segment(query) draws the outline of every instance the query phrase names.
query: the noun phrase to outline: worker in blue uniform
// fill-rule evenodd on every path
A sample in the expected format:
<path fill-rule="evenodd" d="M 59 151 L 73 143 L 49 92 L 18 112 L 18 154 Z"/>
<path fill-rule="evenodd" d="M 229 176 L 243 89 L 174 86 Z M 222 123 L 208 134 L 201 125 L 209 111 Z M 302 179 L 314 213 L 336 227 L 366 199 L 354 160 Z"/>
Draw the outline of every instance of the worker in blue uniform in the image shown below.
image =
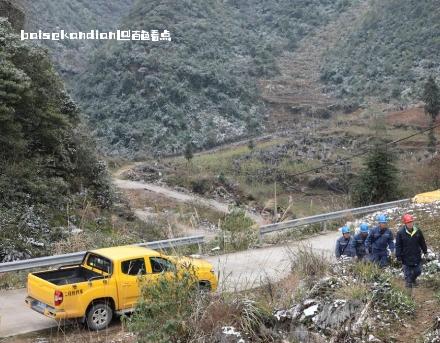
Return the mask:
<path fill-rule="evenodd" d="M 383 214 L 378 216 L 377 220 L 379 225 L 371 230 L 365 242 L 365 244 L 367 251 L 370 255 L 370 260 L 378 265 L 382 268 L 388 265 L 389 261 L 389 256 L 388 249 L 394 254 L 395 247 L 394 240 L 394 236 L 392 232 L 388 227 L 388 219 L 386 215 Z"/>

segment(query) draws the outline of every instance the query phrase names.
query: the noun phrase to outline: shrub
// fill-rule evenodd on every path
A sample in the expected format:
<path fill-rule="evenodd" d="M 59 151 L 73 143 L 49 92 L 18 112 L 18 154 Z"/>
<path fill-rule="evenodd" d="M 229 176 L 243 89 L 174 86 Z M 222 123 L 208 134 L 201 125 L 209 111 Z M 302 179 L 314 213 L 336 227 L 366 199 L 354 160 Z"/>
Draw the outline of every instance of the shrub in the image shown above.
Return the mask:
<path fill-rule="evenodd" d="M 311 247 L 299 246 L 298 248 L 294 247 L 288 247 L 288 254 L 291 264 L 291 269 L 297 274 L 306 278 L 315 280 L 320 278 L 326 275 L 330 269 L 330 265 L 324 253 L 317 253 L 313 251 Z"/>
<path fill-rule="evenodd" d="M 161 274 L 156 282 L 147 282 L 143 280 L 138 281 L 142 283 L 141 296 L 134 313 L 130 318 L 124 317 L 124 321 L 127 323 L 129 330 L 136 332 L 138 337 L 138 342 L 152 342 L 163 343 L 187 341 L 191 334 L 188 322 L 192 315 L 195 308 L 196 299 L 201 297 L 200 293 L 196 292 L 194 286 L 197 282 L 192 271 L 190 267 L 181 274 L 177 272 L 171 275 L 165 274 Z"/>
<path fill-rule="evenodd" d="M 257 242 L 257 232 L 254 226 L 254 221 L 250 218 L 246 214 L 245 210 L 239 207 L 234 207 L 225 217 L 221 224 L 222 234 L 223 238 L 225 234 L 230 236 L 230 244 L 233 250 L 239 250 L 246 249 L 252 244 Z M 223 240 L 223 247 L 226 251 L 226 245 Z"/>
<path fill-rule="evenodd" d="M 191 188 L 193 192 L 203 195 L 207 193 L 211 190 L 212 186 L 212 181 L 206 178 L 203 178 L 201 179 L 192 180 L 191 183 Z"/>
<path fill-rule="evenodd" d="M 414 300 L 407 294 L 401 289 L 392 285 L 389 287 L 385 286 L 378 291 L 373 293 L 373 300 L 377 306 L 387 310 L 392 309 L 399 315 L 409 315 L 415 313 L 416 306 Z"/>
<path fill-rule="evenodd" d="M 361 262 L 355 263 L 350 265 L 351 271 L 356 277 L 365 282 L 372 282 L 377 280 L 381 277 L 382 273 L 381 269 L 377 266 L 378 265 L 373 263 L 362 261 Z"/>
<path fill-rule="evenodd" d="M 351 300 L 358 300 L 363 301 L 367 299 L 370 292 L 368 288 L 365 284 L 354 284 L 352 285 L 347 285 L 339 289 L 335 292 L 335 296 L 339 298 Z"/>

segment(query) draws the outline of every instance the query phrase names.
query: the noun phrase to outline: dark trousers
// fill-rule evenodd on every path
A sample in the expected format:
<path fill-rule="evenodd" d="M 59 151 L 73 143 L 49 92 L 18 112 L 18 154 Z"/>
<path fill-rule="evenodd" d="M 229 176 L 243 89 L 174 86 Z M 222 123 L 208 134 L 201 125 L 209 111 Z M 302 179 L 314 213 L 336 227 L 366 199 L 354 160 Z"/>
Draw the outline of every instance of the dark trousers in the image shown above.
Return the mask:
<path fill-rule="evenodd" d="M 403 265 L 403 269 L 405 280 L 406 287 L 413 287 L 417 277 L 421 275 L 422 270 L 421 266 L 421 262 L 420 264 L 409 266 L 407 265 Z"/>
<path fill-rule="evenodd" d="M 375 263 L 379 265 L 382 268 L 387 266 L 388 264 L 388 253 L 386 252 L 381 252 L 377 253 L 373 252 L 374 253 L 370 254 L 370 260 Z"/>

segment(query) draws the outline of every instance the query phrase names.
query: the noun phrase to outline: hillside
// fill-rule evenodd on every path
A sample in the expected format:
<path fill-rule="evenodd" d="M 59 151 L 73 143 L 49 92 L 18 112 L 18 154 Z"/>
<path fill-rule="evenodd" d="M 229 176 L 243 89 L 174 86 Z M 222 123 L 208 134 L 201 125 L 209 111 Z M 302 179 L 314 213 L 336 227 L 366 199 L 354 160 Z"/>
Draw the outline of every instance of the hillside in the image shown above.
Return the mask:
<path fill-rule="evenodd" d="M 82 119 L 82 113 L 66 91 L 63 83 L 44 49 L 20 40 L 20 36 L 15 33 L 23 22 L 23 15 L 11 2 L 0 0 L 0 108 L 0 262 L 84 250 L 98 247 L 120 245 L 166 238 L 162 223 L 158 220 L 138 220 L 123 197 L 112 188 L 106 162 L 97 154 L 95 143 Z M 10 287 L 16 278 L 4 274 L 0 275 L 0 288 Z M 5 16 L 9 16 L 14 25 L 14 31 Z"/>
<path fill-rule="evenodd" d="M 62 29 L 68 32 L 88 32 L 91 30 L 111 30 L 116 28 L 122 16 L 128 12 L 134 0 L 120 0 L 112 2 L 101 0 L 90 1 L 80 0 L 71 1 L 69 0 L 40 0 L 36 1 L 28 0 L 18 0 L 18 2 L 24 10 L 26 15 L 26 20 L 25 29 L 30 32 L 36 32 L 39 30 L 46 32 L 55 32 Z M 69 82 L 72 76 L 83 71 L 90 52 L 99 47 L 102 43 L 98 41 L 63 41 L 41 41 L 41 45 L 48 48 L 53 62 L 56 68 L 61 74 L 65 81 Z"/>
<path fill-rule="evenodd" d="M 110 155 L 141 156 L 153 152 L 157 154 L 170 154 L 180 152 L 190 140 L 196 148 L 206 148 L 245 136 L 256 135 L 264 128 L 266 110 L 257 85 L 257 79 L 271 77 L 278 73 L 275 58 L 282 50 L 295 48 L 300 40 L 318 26 L 324 24 L 348 6 L 349 2 L 318 0 L 292 5 L 290 1 L 268 2 L 258 0 L 246 1 L 222 1 L 213 0 L 178 3 L 169 1 L 137 2 L 121 26 L 128 27 L 142 27 L 149 29 L 169 30 L 172 34 L 172 42 L 124 43 L 110 43 L 101 47 L 90 61 L 89 67 L 77 80 L 75 96 L 88 116 L 89 121 L 106 153 Z"/>
<path fill-rule="evenodd" d="M 81 207 L 80 202 L 86 202 L 100 208 L 110 208 L 113 200 L 105 163 L 99 160 L 95 152 L 93 142 L 81 123 L 79 110 L 64 89 L 63 83 L 55 72 L 45 52 L 40 49 L 23 43 L 5 18 L 0 18 L 0 35 L 1 39 L 0 62 L 0 247 L 0 261 L 9 260 L 47 253 L 52 244 L 69 236 L 70 231 L 69 222 L 73 223 L 77 221 L 70 217 Z"/>
<path fill-rule="evenodd" d="M 329 50 L 321 69 L 321 80 L 327 84 L 327 90 L 341 98 L 357 98 L 362 102 L 363 98 L 373 100 L 377 102 L 387 102 L 391 101 L 409 104 L 416 102 L 420 99 L 423 84 L 431 74 L 437 78 L 440 73 L 440 63 L 438 57 L 438 53 L 440 49 L 440 24 L 438 20 L 440 13 L 440 6 L 437 0 L 418 1 L 412 0 L 401 0 L 379 1 L 374 0 L 358 25 L 346 28 L 351 32 L 345 39 L 341 39 L 335 47 Z"/>
<path fill-rule="evenodd" d="M 280 130 L 302 131 L 300 116 L 326 118 L 338 112 L 351 112 L 360 105 L 364 107 L 369 103 L 395 102 L 409 106 L 418 101 L 422 84 L 430 74 L 438 75 L 440 70 L 437 57 L 439 26 L 436 20 L 439 8 L 435 0 L 420 2 L 412 0 L 383 2 L 371 0 L 316 0 L 304 2 L 248 0 L 171 2 L 125 0 L 111 3 L 96 1 L 89 4 L 82 0 L 40 1 L 19 0 L 28 13 L 27 30 L 46 29 L 86 30 L 93 29 L 166 29 L 171 31 L 172 42 L 123 43 L 119 42 L 45 42 L 54 63 L 83 112 L 96 137 L 102 153 L 112 157 L 142 158 L 148 155 L 166 155 L 180 153 L 189 142 L 197 149 L 204 149 L 245 137 L 256 136 L 265 131 L 276 132 Z"/>

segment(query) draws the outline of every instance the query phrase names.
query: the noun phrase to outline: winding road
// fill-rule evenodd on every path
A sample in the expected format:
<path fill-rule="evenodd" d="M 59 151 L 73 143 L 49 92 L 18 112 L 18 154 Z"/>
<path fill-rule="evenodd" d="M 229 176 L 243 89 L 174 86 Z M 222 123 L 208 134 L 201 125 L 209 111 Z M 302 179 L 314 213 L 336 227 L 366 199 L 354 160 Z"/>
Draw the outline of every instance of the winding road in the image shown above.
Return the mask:
<path fill-rule="evenodd" d="M 153 192 L 177 201 L 187 203 L 193 203 L 208 207 L 222 213 L 229 213 L 229 204 L 212 199 L 208 199 L 191 193 L 185 193 L 174 190 L 168 187 L 151 183 L 147 183 L 139 181 L 134 181 L 122 179 L 120 177 L 122 173 L 119 171 L 113 175 L 113 183 L 116 187 L 122 190 L 144 190 L 148 192 Z M 255 221 L 259 225 L 267 224 L 261 215 L 248 211 L 247 210 L 247 215 Z M 126 168 L 123 169 L 125 172 Z"/>
<path fill-rule="evenodd" d="M 335 241 L 338 236 L 338 232 L 332 232 L 314 237 L 310 237 L 302 241 L 290 243 L 285 245 L 267 247 L 214 256 L 208 256 L 202 257 L 214 265 L 219 277 L 219 284 L 218 291 L 234 291 L 255 288 L 269 281 L 277 281 L 288 275 L 290 270 L 290 253 L 297 250 L 299 246 L 304 245 L 309 246 L 319 253 L 319 251 L 331 257 Z M 0 338 L 13 336 L 58 326 L 56 322 L 29 309 L 24 303 L 26 289 L 13 290 L 0 292 Z M 123 172 L 131 166 L 126 166 L 114 174 L 113 183 L 121 190 L 139 189 L 159 194 L 178 201 L 193 203 L 198 203 L 224 213 L 228 213 L 228 205 L 215 200 L 207 199 L 191 194 L 179 192 L 163 186 L 136 181 L 124 180 L 120 178 Z M 264 223 L 263 218 L 255 214 L 247 212 L 259 224 Z M 141 210 L 134 211 L 141 220 L 145 219 Z"/>
<path fill-rule="evenodd" d="M 276 281 L 288 275 L 290 270 L 290 251 L 296 251 L 300 245 L 310 246 L 316 252 L 321 252 L 328 256 L 332 255 L 335 240 L 339 235 L 338 231 L 325 234 L 280 246 L 274 246 L 237 252 L 223 255 L 202 257 L 214 265 L 220 280 L 218 291 L 231 291 L 249 289 L 262 285 L 269 280 Z M 41 330 L 57 326 L 56 322 L 29 309 L 24 303 L 26 289 L 19 289 L 0 292 L 0 338 Z"/>

